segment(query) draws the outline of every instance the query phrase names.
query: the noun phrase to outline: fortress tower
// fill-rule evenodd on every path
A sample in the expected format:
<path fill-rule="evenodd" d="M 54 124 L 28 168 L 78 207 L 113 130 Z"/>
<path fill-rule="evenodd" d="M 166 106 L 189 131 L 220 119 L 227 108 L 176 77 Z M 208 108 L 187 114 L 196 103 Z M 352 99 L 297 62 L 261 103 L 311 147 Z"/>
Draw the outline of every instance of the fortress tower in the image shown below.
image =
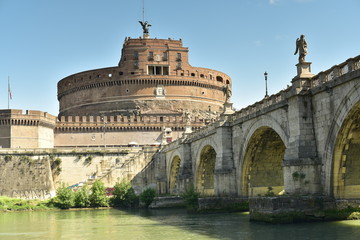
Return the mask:
<path fill-rule="evenodd" d="M 81 115 L 85 116 L 100 115 L 113 116 L 120 115 L 125 116 L 138 115 L 159 116 L 163 114 L 168 115 L 181 116 L 184 111 L 190 111 L 192 115 L 201 118 L 206 118 L 210 110 L 212 116 L 221 111 L 225 98 L 223 91 L 223 86 L 231 83 L 230 77 L 221 72 L 210 69 L 193 67 L 188 62 L 188 48 L 182 47 L 182 40 L 140 38 L 136 39 L 126 38 L 123 46 L 121 58 L 117 67 L 112 67 L 87 71 L 71 75 L 58 82 L 58 98 L 60 105 L 59 117 Z"/>
<path fill-rule="evenodd" d="M 206 68 L 192 67 L 188 61 L 188 48 L 183 47 L 181 40 L 149 38 L 149 33 L 142 37 L 135 39 L 128 37 L 124 41 L 120 60 L 117 66 L 80 72 L 64 78 L 58 82 L 58 98 L 60 106 L 59 121 L 55 130 L 55 146 L 78 146 L 123 145 L 129 142 L 134 141 L 140 144 L 150 144 L 154 142 L 164 142 L 164 136 L 170 141 L 179 137 L 184 133 L 186 122 L 184 113 L 191 116 L 191 127 L 195 129 L 201 127 L 217 118 L 222 111 L 226 97 L 224 93 L 224 86 L 231 86 L 231 80 L 229 76 L 221 72 Z"/>

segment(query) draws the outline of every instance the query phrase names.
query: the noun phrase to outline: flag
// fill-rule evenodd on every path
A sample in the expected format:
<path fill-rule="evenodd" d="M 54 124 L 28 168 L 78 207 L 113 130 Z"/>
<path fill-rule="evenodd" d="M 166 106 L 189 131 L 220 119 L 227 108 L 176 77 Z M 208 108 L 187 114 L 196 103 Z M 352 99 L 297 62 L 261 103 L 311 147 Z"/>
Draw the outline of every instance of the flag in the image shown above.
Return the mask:
<path fill-rule="evenodd" d="M 8 95 L 10 99 L 12 99 L 12 95 L 10 87 L 10 80 L 8 77 Z"/>

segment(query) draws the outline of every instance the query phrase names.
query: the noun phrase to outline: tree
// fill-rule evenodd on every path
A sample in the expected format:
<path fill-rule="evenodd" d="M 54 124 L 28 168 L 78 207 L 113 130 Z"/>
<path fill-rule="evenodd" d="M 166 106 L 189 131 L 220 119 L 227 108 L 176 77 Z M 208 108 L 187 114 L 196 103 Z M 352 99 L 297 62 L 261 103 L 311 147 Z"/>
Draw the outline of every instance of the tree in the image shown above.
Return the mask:
<path fill-rule="evenodd" d="M 141 202 L 143 202 L 148 209 L 149 206 L 153 201 L 155 197 L 156 193 L 156 191 L 152 188 L 148 188 L 146 189 L 140 194 L 140 198 Z"/>
<path fill-rule="evenodd" d="M 125 208 L 131 207 L 135 207 L 138 205 L 139 199 L 136 195 L 134 190 L 129 182 L 122 180 L 124 181 L 118 182 L 116 183 L 114 187 L 113 196 L 111 200 L 112 205 L 116 207 L 127 207 Z"/>
<path fill-rule="evenodd" d="M 104 185 L 101 181 L 97 180 L 96 180 L 92 186 L 91 189 L 91 193 L 89 197 L 91 207 L 105 207 L 109 206 L 108 201 L 108 199 L 106 195 L 106 189 Z"/>
<path fill-rule="evenodd" d="M 88 186 L 85 186 L 79 189 L 75 192 L 74 202 L 74 206 L 80 208 L 85 208 L 90 206 L 90 202 L 89 191 L 87 187 Z"/>
<path fill-rule="evenodd" d="M 68 188 L 63 182 L 60 187 L 56 190 L 56 196 L 53 201 L 54 206 L 63 209 L 68 209 L 74 206 L 74 194 L 72 190 L 73 189 Z"/>

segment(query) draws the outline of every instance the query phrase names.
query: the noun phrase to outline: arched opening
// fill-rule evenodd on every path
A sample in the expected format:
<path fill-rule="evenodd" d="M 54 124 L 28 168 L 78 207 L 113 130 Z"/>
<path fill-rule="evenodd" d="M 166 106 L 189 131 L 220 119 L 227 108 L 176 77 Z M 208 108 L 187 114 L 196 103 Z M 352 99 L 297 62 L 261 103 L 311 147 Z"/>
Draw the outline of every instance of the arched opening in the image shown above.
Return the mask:
<path fill-rule="evenodd" d="M 196 177 L 196 190 L 204 196 L 213 196 L 215 192 L 214 189 L 214 176 L 216 157 L 216 153 L 213 147 L 206 145 L 202 150 L 200 154 L 199 164 L 198 167 Z"/>
<path fill-rule="evenodd" d="M 217 76 L 216 79 L 218 82 L 223 82 L 223 78 L 221 76 Z"/>
<path fill-rule="evenodd" d="M 349 199 L 354 198 L 360 198 L 360 102 L 358 102 L 348 114 L 343 123 L 337 136 L 333 156 L 333 187 L 334 197 L 339 198 L 345 198 Z"/>
<path fill-rule="evenodd" d="M 178 182 L 177 182 L 180 166 L 181 160 L 179 156 L 175 156 L 172 161 L 170 171 L 169 186 L 169 190 L 170 194 L 178 194 Z"/>
<path fill-rule="evenodd" d="M 264 195 L 271 192 L 271 193 L 278 194 L 284 190 L 284 178 L 282 164 L 286 148 L 281 138 L 272 128 L 266 127 L 262 127 L 255 131 L 248 143 L 244 157 L 244 162 L 242 170 L 242 184 L 241 192 L 243 196 L 253 196 Z"/>

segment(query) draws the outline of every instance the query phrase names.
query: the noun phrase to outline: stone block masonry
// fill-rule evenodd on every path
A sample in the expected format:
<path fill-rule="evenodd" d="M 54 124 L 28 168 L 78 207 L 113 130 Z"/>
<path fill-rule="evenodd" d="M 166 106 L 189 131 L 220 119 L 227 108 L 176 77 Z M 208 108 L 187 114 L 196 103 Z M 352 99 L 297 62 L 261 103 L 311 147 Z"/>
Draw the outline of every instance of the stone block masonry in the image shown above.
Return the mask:
<path fill-rule="evenodd" d="M 55 196 L 55 191 L 56 187 L 63 183 L 73 188 L 75 188 L 85 185 L 90 185 L 96 180 L 102 181 L 106 187 L 113 187 L 115 183 L 124 180 L 131 181 L 148 163 L 158 148 L 154 147 L 142 148 L 135 147 L 131 148 L 113 148 L 109 149 L 99 148 L 73 149 L 5 149 L 0 149 L 0 195 L 17 198 L 32 199 L 46 199 Z"/>
<path fill-rule="evenodd" d="M 32 199 L 46 199 L 55 196 L 55 190 L 49 158 L 41 156 L 31 156 L 31 154 L 0 154 L 0 196 L 7 196 L 15 198 Z"/>

